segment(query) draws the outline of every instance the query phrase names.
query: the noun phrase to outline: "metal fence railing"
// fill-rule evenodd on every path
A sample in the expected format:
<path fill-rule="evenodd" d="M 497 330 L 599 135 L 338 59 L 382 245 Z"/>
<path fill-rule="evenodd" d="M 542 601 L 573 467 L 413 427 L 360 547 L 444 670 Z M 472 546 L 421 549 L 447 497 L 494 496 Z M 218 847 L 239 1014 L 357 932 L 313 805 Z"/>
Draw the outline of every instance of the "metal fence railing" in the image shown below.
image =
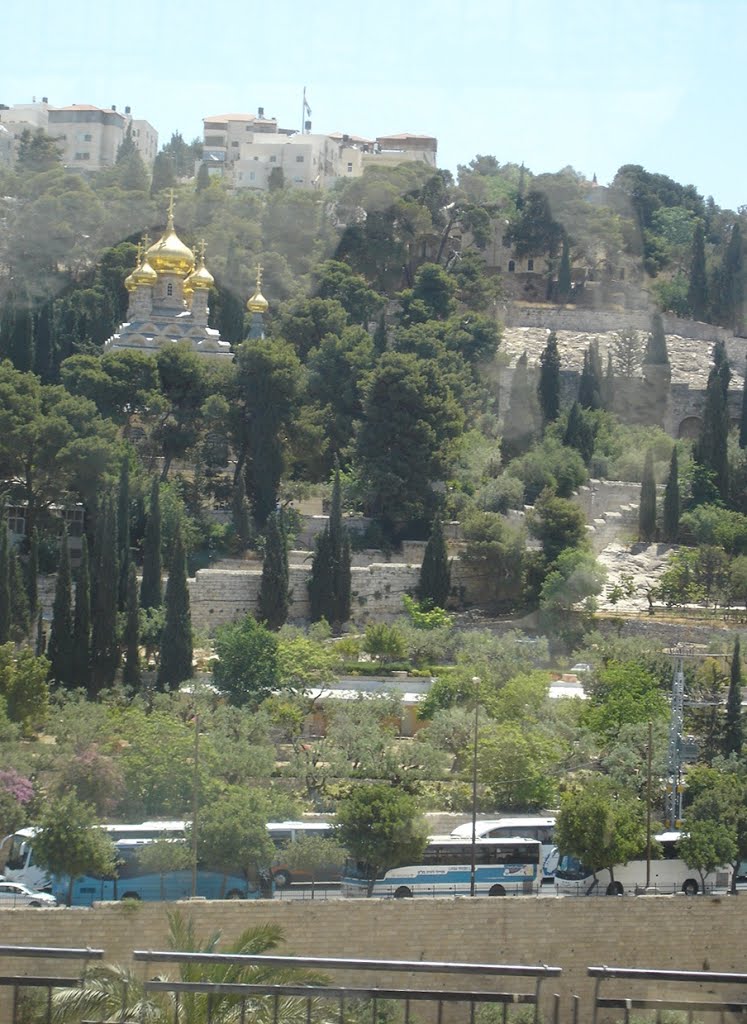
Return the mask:
<path fill-rule="evenodd" d="M 12 1024 L 17 1024 L 21 1011 L 21 994 L 24 989 L 44 990 L 45 995 L 44 1006 L 38 1018 L 40 1024 L 43 1020 L 48 1024 L 52 1018 L 52 994 L 55 989 L 78 988 L 81 984 L 81 979 L 89 962 L 103 959 L 104 953 L 102 949 L 19 946 L 4 946 L 0 947 L 0 960 L 20 958 L 29 958 L 33 960 L 71 960 L 82 961 L 80 976 L 16 975 L 0 974 L 0 987 L 12 989 Z"/>
<path fill-rule="evenodd" d="M 643 994 L 628 994 L 614 997 L 602 996 L 600 992 L 602 983 L 615 979 L 620 979 L 633 982 L 640 993 L 640 984 L 645 983 L 660 991 L 662 983 L 678 986 L 705 985 L 712 993 L 714 985 L 747 986 L 747 974 L 701 971 L 684 971 L 598 966 L 590 966 L 587 970 L 589 977 L 595 978 L 591 1024 L 597 1024 L 599 1010 L 620 1010 L 625 1024 L 631 1020 L 631 1010 L 650 1010 L 657 1022 L 665 1009 L 686 1013 L 688 1022 L 692 1022 L 694 1013 L 714 1015 L 724 1024 L 727 1014 L 731 1014 L 742 1021 L 747 1010 L 747 1000 L 714 998 L 701 999 L 694 996 L 670 997 L 658 995 L 654 998 Z"/>

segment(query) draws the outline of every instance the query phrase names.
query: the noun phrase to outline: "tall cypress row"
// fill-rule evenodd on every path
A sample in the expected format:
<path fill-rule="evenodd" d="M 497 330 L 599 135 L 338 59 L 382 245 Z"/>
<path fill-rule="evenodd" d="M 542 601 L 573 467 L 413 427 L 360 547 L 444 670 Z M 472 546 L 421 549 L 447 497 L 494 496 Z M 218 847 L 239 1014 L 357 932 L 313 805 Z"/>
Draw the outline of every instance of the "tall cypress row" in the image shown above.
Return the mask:
<path fill-rule="evenodd" d="M 560 411 L 560 369 L 561 365 L 557 342 L 557 336 L 555 331 L 551 331 L 540 357 L 540 368 L 538 384 L 538 396 L 544 427 L 557 419 Z"/>
<path fill-rule="evenodd" d="M 264 556 L 258 603 L 258 618 L 271 630 L 279 629 L 287 620 L 289 605 L 289 593 L 288 588 L 289 574 L 286 539 L 282 519 L 282 513 L 277 510 L 268 517 L 266 533 Z"/>
<path fill-rule="evenodd" d="M 678 474 L 678 457 L 676 444 L 672 450 L 669 472 L 665 487 L 663 506 L 663 515 L 662 526 L 663 540 L 667 543 L 675 543 L 678 536 L 681 507 L 681 501 Z"/>
<path fill-rule="evenodd" d="M 91 688 L 94 695 L 113 684 L 119 659 L 117 608 L 118 584 L 116 507 L 111 497 L 107 496 L 100 507 L 97 525 L 93 564 L 95 602 L 92 607 L 91 656 Z"/>
<path fill-rule="evenodd" d="M 3 507 L 0 511 L 0 645 L 8 642 L 10 638 L 11 618 L 10 563 L 9 540 L 7 525 L 6 511 Z"/>
<path fill-rule="evenodd" d="M 350 617 L 351 595 L 351 554 L 349 534 L 343 522 L 339 465 L 336 465 L 329 519 L 324 531 L 317 537 L 311 572 L 308 584 L 312 620 L 317 621 L 324 617 L 336 632 Z"/>
<path fill-rule="evenodd" d="M 186 557 L 182 537 L 181 526 L 178 522 L 177 527 L 165 596 L 165 622 L 161 640 L 159 665 L 157 675 L 157 687 L 161 690 L 173 690 L 193 675 L 193 652 L 190 607 L 187 579 Z"/>
<path fill-rule="evenodd" d="M 158 478 L 154 476 L 152 484 L 149 509 L 146 522 L 143 551 L 143 569 L 140 593 L 140 605 L 143 609 L 158 608 L 163 604 L 162 591 L 161 531 L 160 496 L 160 486 Z"/>
<path fill-rule="evenodd" d="M 126 605 L 129 568 L 131 560 L 130 541 L 130 497 L 129 464 L 128 458 L 124 458 L 121 464 L 118 494 L 117 541 L 119 571 L 118 592 L 118 607 L 120 611 L 124 611 Z"/>
<path fill-rule="evenodd" d="M 691 314 L 695 320 L 702 321 L 706 319 L 708 307 L 707 278 L 705 252 L 705 236 L 702 222 L 698 221 L 694 232 L 687 299 Z"/>
<path fill-rule="evenodd" d="M 72 674 L 73 623 L 71 597 L 71 573 L 67 531 L 64 531 L 61 540 L 59 565 L 56 580 L 52 619 L 49 641 L 47 648 L 47 656 L 50 662 L 50 678 L 65 686 L 70 686 L 75 684 Z"/>
<path fill-rule="evenodd" d="M 450 592 L 450 564 L 440 514 L 434 518 L 430 535 L 425 549 L 418 582 L 417 593 L 418 600 L 422 602 L 430 602 L 433 606 L 444 608 Z"/>
<path fill-rule="evenodd" d="M 648 543 L 654 539 L 656 531 L 656 488 L 653 464 L 653 454 L 650 448 L 646 454 L 643 471 L 641 486 L 639 512 L 639 539 Z"/>
<path fill-rule="evenodd" d="M 125 658 L 122 677 L 125 684 L 139 690 L 141 680 L 139 639 L 139 608 L 137 578 L 135 566 L 131 561 L 129 568 L 128 576 L 127 599 L 125 613 L 124 649 L 125 653 Z"/>
<path fill-rule="evenodd" d="M 73 634 L 72 675 L 76 686 L 83 687 L 90 693 L 91 689 L 91 594 L 90 563 L 87 538 L 83 536 L 81 559 L 76 576 Z"/>
<path fill-rule="evenodd" d="M 729 472 L 727 451 L 728 433 L 728 411 L 724 393 L 722 377 L 718 367 L 714 366 L 709 375 L 706 391 L 706 396 L 701 429 L 694 448 L 694 456 L 696 461 L 713 475 L 713 480 L 722 499 L 728 500 L 729 480 Z"/>
<path fill-rule="evenodd" d="M 743 743 L 743 732 L 741 698 L 741 648 L 739 636 L 737 636 L 734 645 L 730 668 L 730 684 L 727 698 L 725 727 L 724 732 L 723 755 L 728 756 L 734 754 L 741 758 Z"/>

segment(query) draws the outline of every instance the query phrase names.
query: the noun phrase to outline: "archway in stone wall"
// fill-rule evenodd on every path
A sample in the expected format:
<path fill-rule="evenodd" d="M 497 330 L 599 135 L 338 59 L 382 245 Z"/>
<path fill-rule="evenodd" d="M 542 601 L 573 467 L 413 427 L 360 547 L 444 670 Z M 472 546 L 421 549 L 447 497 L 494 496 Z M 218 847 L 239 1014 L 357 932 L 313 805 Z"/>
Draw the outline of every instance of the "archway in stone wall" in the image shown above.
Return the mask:
<path fill-rule="evenodd" d="M 698 438 L 702 425 L 702 418 L 695 416 L 691 416 L 683 419 L 680 423 L 677 435 L 679 439 L 688 439 L 692 440 Z"/>

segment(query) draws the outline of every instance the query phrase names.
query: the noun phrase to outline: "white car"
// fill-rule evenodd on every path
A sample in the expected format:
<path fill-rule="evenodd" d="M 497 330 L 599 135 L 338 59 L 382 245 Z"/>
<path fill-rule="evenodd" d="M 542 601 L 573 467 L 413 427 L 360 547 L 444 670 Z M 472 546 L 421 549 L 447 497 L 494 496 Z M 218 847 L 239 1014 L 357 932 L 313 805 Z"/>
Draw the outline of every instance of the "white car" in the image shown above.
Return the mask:
<path fill-rule="evenodd" d="M 588 672 L 592 671 L 592 666 L 588 663 L 577 663 L 570 668 L 569 672 L 575 674 L 579 674 Z"/>
<path fill-rule="evenodd" d="M 0 907 L 19 907 L 23 906 L 38 907 L 48 907 L 57 906 L 57 899 L 49 893 L 35 891 L 20 883 L 3 881 L 0 884 Z"/>

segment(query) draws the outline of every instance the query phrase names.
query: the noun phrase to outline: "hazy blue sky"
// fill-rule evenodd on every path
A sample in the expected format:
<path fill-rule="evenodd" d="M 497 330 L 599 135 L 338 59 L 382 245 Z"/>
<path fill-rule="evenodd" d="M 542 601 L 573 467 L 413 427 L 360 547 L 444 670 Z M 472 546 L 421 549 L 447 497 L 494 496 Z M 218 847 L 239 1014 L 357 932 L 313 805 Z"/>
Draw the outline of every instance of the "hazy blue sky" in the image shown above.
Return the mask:
<path fill-rule="evenodd" d="M 454 169 L 478 153 L 493 153 L 501 162 L 522 160 L 535 172 L 556 170 L 568 164 L 606 184 L 622 163 L 639 163 L 714 196 L 720 206 L 747 204 L 746 156 L 743 103 L 747 0 L 599 0 L 595 1 L 441 0 L 377 0 L 364 4 L 341 0 L 268 0 L 267 4 L 160 0 L 96 3 L 85 0 L 7 4 L 0 41 L 0 101 L 10 104 L 48 96 L 52 104 L 132 105 L 133 113 L 152 121 L 164 142 L 175 129 L 189 139 L 201 134 L 203 116 L 227 112 L 255 112 L 260 104 L 284 126 L 300 125 L 302 90 L 306 84 L 314 131 L 342 131 L 369 136 L 407 131 L 438 136 L 440 165 Z"/>

